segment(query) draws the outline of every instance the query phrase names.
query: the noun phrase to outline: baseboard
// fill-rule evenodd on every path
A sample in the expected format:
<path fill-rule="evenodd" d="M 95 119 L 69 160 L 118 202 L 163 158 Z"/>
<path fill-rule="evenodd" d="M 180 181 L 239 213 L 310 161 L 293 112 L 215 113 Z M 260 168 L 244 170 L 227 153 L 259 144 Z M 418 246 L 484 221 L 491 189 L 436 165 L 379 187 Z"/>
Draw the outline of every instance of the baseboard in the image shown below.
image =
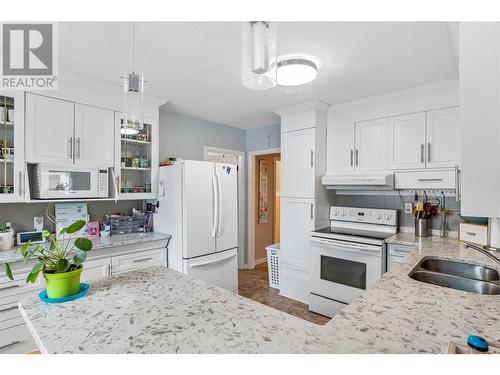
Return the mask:
<path fill-rule="evenodd" d="M 259 265 L 267 262 L 267 257 L 262 258 L 257 260 L 255 260 L 254 265 Z"/>

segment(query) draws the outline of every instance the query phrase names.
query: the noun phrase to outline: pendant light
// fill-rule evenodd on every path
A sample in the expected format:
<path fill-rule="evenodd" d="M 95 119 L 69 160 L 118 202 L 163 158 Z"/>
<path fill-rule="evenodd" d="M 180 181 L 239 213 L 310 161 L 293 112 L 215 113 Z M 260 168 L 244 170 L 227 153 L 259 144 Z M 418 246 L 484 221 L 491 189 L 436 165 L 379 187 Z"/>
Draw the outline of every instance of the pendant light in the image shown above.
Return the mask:
<path fill-rule="evenodd" d="M 252 21 L 243 23 L 242 28 L 242 84 L 247 87 L 254 90 L 265 90 L 276 86 L 277 67 L 276 52 L 276 35 L 275 24 L 268 21 Z"/>
<path fill-rule="evenodd" d="M 278 57 L 277 70 L 277 79 L 278 85 L 285 86 L 296 86 L 305 84 L 315 79 L 317 75 L 319 63 L 315 57 L 308 55 L 292 54 L 294 55 L 287 55 Z"/>
<path fill-rule="evenodd" d="M 135 71 L 135 24 L 133 21 L 132 26 L 132 54 L 131 58 L 132 68 L 132 73 L 125 73 L 123 77 L 123 111 L 125 119 L 124 124 L 121 129 L 121 134 L 130 135 L 138 134 L 144 127 L 144 74 Z"/>

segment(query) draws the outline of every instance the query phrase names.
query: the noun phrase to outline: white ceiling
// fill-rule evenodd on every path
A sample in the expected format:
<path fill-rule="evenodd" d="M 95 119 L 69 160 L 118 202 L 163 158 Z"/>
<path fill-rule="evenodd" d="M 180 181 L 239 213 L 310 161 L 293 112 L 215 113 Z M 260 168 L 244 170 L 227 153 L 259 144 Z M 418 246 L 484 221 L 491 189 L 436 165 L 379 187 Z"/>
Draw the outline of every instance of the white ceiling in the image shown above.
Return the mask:
<path fill-rule="evenodd" d="M 136 23 L 136 70 L 145 72 L 146 92 L 172 100 L 165 109 L 223 124 L 246 129 L 275 124 L 280 121 L 271 109 L 316 99 L 332 104 L 423 84 L 457 77 L 456 44 L 456 27 L 445 22 L 366 23 L 342 22 L 290 22 L 278 24 L 278 54 L 297 52 L 312 54 L 320 60 L 321 65 L 316 81 L 294 88 L 298 93 L 291 98 L 284 93 L 291 88 L 278 87 L 265 91 L 252 91 L 241 85 L 241 46 L 240 23 L 206 22 L 200 23 L 184 22 Z M 119 77 L 131 68 L 131 23 L 78 23 L 60 23 L 59 30 L 60 49 L 60 69 L 119 84 Z"/>

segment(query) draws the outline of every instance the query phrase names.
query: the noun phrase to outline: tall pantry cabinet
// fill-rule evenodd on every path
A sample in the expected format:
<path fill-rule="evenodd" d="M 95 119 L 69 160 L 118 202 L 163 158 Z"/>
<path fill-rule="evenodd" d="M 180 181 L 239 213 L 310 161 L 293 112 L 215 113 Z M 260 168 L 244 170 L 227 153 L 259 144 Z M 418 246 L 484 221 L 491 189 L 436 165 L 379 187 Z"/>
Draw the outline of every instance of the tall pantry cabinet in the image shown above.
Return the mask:
<path fill-rule="evenodd" d="M 309 288 L 309 262 L 310 232 L 317 227 L 323 227 L 328 225 L 328 215 L 329 203 L 327 197 L 328 193 L 321 184 L 321 178 L 326 172 L 326 116 L 328 105 L 320 101 L 316 101 L 284 108 L 275 111 L 281 116 L 281 180 L 280 271 L 280 294 L 308 304 Z"/>

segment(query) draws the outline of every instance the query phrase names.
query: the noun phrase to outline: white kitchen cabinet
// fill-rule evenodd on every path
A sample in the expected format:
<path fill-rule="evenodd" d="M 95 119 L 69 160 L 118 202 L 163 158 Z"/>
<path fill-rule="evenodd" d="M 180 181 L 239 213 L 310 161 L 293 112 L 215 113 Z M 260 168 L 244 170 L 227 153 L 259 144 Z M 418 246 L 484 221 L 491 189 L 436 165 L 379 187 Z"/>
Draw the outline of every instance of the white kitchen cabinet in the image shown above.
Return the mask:
<path fill-rule="evenodd" d="M 76 103 L 75 108 L 74 137 L 75 147 L 74 155 L 75 165 L 82 166 L 114 167 L 114 147 L 115 143 L 114 134 L 115 129 L 114 118 L 114 111 Z"/>
<path fill-rule="evenodd" d="M 281 198 L 281 199 L 281 231 L 280 236 L 281 240 L 280 247 L 282 250 L 280 253 L 280 294 L 284 296 L 298 300 L 307 303 L 309 292 L 309 274 L 310 232 L 314 230 L 315 214 L 315 199 Z"/>
<path fill-rule="evenodd" d="M 159 249 L 144 251 L 139 253 L 129 254 L 117 256 L 112 257 L 111 261 L 112 267 L 112 274 L 117 274 L 125 272 L 132 270 L 146 267 L 159 264 L 166 264 L 167 260 L 166 255 L 166 248 L 159 248 Z"/>
<path fill-rule="evenodd" d="M 383 170 L 387 168 L 387 119 L 383 118 L 373 120 L 356 122 L 355 127 L 355 146 L 354 159 L 355 169 L 358 171 L 372 171 Z"/>
<path fill-rule="evenodd" d="M 426 131 L 427 135 L 426 154 L 426 164 L 427 168 L 442 167 L 453 167 L 460 164 L 461 143 L 459 121 L 459 107 L 451 107 L 427 112 Z"/>
<path fill-rule="evenodd" d="M 81 274 L 81 281 L 85 282 L 105 277 L 110 276 L 111 272 L 111 258 L 103 258 L 105 259 L 89 260 L 84 263 L 84 268 Z"/>
<path fill-rule="evenodd" d="M 11 202 L 24 202 L 24 183 L 25 179 L 24 158 L 24 96 L 22 93 L 9 91 L 0 91 L 0 203 Z"/>
<path fill-rule="evenodd" d="M 412 169 L 425 168 L 426 134 L 426 117 L 425 112 L 416 113 L 391 117 L 388 120 L 389 142 L 388 149 L 390 153 L 389 158 L 389 164 L 391 169 Z"/>
<path fill-rule="evenodd" d="M 350 172 L 354 171 L 354 127 L 352 123 L 346 126 L 335 126 L 327 128 L 327 143 L 328 157 L 327 164 L 328 162 L 327 170 L 330 172 Z"/>
<path fill-rule="evenodd" d="M 315 188 L 315 170 L 314 166 L 315 160 L 315 128 L 281 133 L 281 140 L 281 172 L 282 176 L 281 193 L 282 197 L 314 198 Z"/>
<path fill-rule="evenodd" d="M 25 137 L 26 161 L 33 163 L 47 163 L 61 165 L 72 165 L 74 157 L 74 103 L 67 101 L 51 98 L 34 94 L 26 93 L 26 135 Z"/>
<path fill-rule="evenodd" d="M 118 188 L 120 199 L 152 199 L 156 197 L 157 187 L 157 181 L 159 166 L 159 134 L 158 119 L 146 118 L 143 129 L 137 134 L 125 134 L 125 127 L 123 121 L 123 117 L 121 113 L 115 111 L 115 172 L 118 184 Z"/>

